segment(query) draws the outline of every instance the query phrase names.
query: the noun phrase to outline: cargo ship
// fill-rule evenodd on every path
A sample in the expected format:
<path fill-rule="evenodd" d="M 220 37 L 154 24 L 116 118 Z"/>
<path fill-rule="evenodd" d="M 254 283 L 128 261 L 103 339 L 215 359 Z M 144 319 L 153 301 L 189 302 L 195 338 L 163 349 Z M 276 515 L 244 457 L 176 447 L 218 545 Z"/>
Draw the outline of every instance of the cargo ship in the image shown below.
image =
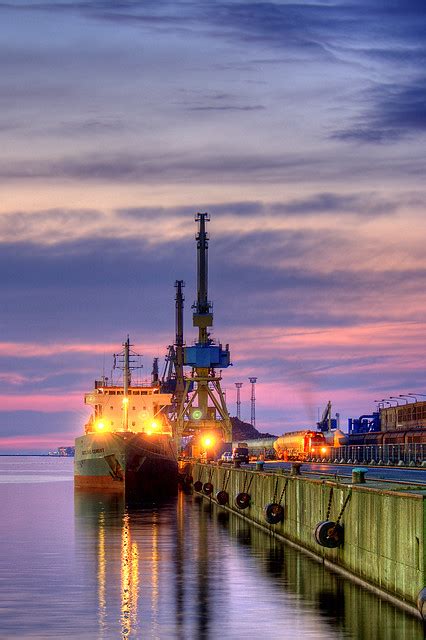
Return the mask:
<path fill-rule="evenodd" d="M 92 407 L 93 411 L 85 425 L 85 434 L 75 439 L 74 479 L 76 489 L 103 490 L 120 493 L 143 500 L 173 494 L 177 488 L 178 471 L 176 439 L 167 416 L 167 409 L 171 402 L 171 394 L 162 393 L 158 379 L 153 379 L 148 383 L 132 384 L 132 372 L 137 354 L 132 352 L 129 337 L 123 344 L 123 352 L 114 355 L 113 372 L 117 370 L 122 373 L 122 384 L 117 384 L 104 376 L 95 382 L 93 390 L 84 396 L 84 403 Z"/>

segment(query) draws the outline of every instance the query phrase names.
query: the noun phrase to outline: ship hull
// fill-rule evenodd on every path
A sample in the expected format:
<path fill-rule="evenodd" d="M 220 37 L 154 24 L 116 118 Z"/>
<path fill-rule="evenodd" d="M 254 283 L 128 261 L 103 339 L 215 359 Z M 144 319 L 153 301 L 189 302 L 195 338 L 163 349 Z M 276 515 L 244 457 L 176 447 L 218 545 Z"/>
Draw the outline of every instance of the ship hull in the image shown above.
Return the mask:
<path fill-rule="evenodd" d="M 88 434 L 75 439 L 74 477 L 76 489 L 99 490 L 122 494 L 143 500 L 170 495 L 177 491 L 178 468 L 175 448 L 172 438 L 167 435 L 147 435 L 142 433 L 121 432 L 117 433 Z"/>

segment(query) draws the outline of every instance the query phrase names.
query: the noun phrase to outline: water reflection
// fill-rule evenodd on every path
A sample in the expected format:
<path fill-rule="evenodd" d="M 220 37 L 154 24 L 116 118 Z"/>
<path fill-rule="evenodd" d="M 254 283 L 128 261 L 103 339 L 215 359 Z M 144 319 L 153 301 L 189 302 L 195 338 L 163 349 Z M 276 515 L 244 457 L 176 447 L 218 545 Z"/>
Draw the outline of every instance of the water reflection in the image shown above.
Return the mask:
<path fill-rule="evenodd" d="M 319 563 L 304 554 L 270 538 L 263 532 L 233 514 L 228 514 L 230 518 L 224 519 L 219 507 L 213 506 L 217 513 L 217 522 L 226 529 L 232 540 L 245 547 L 248 553 L 258 559 L 260 568 L 275 582 L 276 586 L 298 596 L 303 607 L 310 611 L 315 610 L 331 631 L 336 631 L 339 638 L 350 638 L 366 640 L 420 640 L 424 638 L 422 624 L 414 617 L 348 580 L 326 569 Z"/>
<path fill-rule="evenodd" d="M 201 499 L 180 493 L 176 499 L 162 505 L 128 505 L 118 496 L 75 493 L 76 548 L 84 565 L 88 608 L 97 614 L 98 638 L 172 638 L 183 639 L 234 638 L 261 633 L 263 639 L 304 637 L 317 640 L 341 638 L 372 640 L 422 640 L 421 624 L 415 619 L 329 571 L 308 557 L 274 540 L 247 522 Z"/>
<path fill-rule="evenodd" d="M 106 571 L 105 544 L 105 512 L 100 512 L 98 518 L 99 525 L 98 542 L 98 589 L 99 611 L 99 617 L 100 637 L 103 638 L 103 632 L 105 627 L 106 607 L 105 589 Z"/>

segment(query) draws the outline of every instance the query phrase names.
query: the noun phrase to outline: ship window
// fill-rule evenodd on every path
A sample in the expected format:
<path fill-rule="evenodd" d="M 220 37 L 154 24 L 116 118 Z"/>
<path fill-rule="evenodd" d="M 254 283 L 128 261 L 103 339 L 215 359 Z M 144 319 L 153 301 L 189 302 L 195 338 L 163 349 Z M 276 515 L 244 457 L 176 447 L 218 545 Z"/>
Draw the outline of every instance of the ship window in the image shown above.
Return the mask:
<path fill-rule="evenodd" d="M 135 410 L 136 409 L 134 405 L 132 408 L 132 410 Z"/>
<path fill-rule="evenodd" d="M 114 424 L 113 420 L 112 422 L 111 420 L 111 426 L 115 425 Z"/>
<path fill-rule="evenodd" d="M 110 409 L 113 410 L 113 406 L 110 406 Z"/>
<path fill-rule="evenodd" d="M 135 426 L 137 424 L 134 422 L 132 422 L 132 426 Z"/>

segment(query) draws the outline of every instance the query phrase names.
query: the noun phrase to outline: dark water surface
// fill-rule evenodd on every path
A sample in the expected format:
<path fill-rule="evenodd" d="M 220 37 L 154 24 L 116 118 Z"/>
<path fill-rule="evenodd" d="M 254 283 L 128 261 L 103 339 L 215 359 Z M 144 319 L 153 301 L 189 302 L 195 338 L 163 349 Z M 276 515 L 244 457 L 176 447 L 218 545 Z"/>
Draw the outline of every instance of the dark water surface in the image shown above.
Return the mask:
<path fill-rule="evenodd" d="M 240 638 L 328 640 L 338 638 L 366 640 L 422 640 L 422 626 L 416 619 L 330 572 L 304 555 L 269 538 L 265 533 L 195 497 L 182 494 L 162 506 L 126 506 L 120 498 L 73 492 L 72 459 L 0 457 L 0 638 L 151 639 L 186 639 Z"/>

